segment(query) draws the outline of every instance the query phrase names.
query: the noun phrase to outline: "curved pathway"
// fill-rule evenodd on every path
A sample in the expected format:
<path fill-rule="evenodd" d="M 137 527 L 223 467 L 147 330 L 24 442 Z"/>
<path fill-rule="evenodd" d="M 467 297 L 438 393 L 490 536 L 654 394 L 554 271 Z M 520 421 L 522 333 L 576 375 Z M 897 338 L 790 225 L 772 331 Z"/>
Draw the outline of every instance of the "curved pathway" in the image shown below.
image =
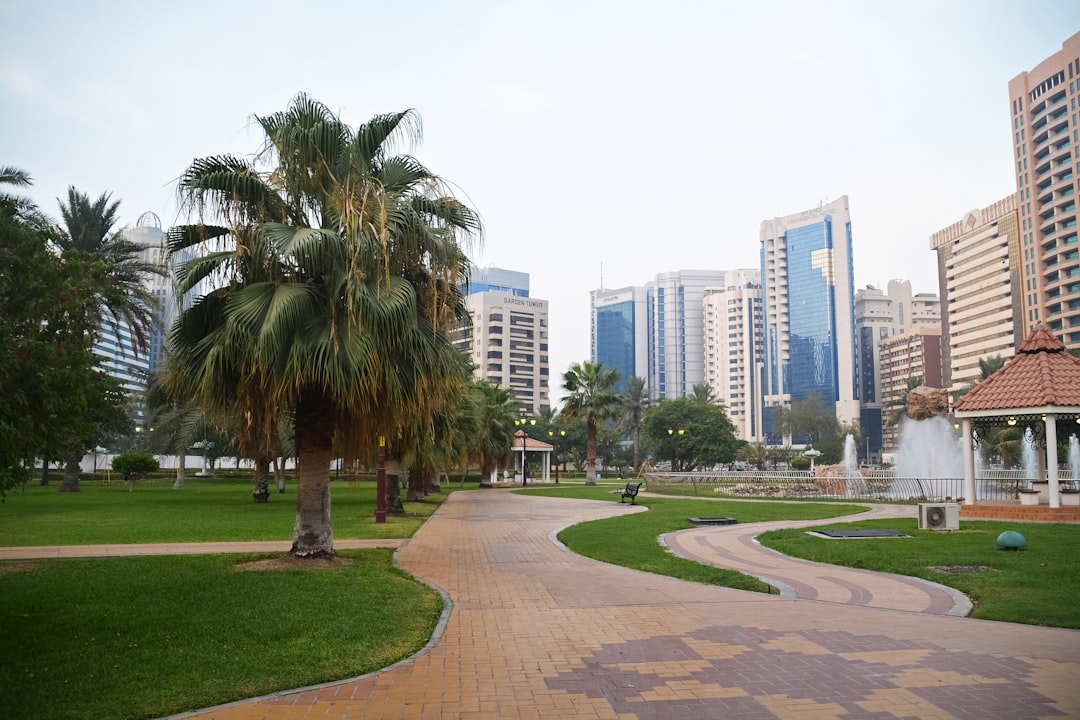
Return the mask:
<path fill-rule="evenodd" d="M 973 608 L 969 599 L 957 590 L 919 578 L 842 567 L 793 558 L 763 546 L 755 540 L 756 536 L 771 530 L 818 526 L 825 524 L 887 518 L 913 518 L 918 511 L 912 506 L 892 505 L 871 505 L 868 512 L 822 520 L 800 521 L 784 521 L 738 525 L 699 527 L 668 534 L 662 539 L 671 551 L 682 557 L 717 567 L 734 570 L 756 577 L 778 589 L 784 597 L 943 615 L 966 616 Z M 837 540 L 833 542 L 897 542 L 897 539 L 861 539 L 857 540 Z"/>
<path fill-rule="evenodd" d="M 518 718 L 578 718 L 618 720 L 703 720 L 719 718 L 841 719 L 952 718 L 977 720 L 1080 717 L 1080 632 L 840 604 L 806 602 L 685 582 L 608 565 L 577 556 L 552 543 L 552 533 L 572 523 L 642 510 L 613 503 L 521 496 L 493 490 L 454 493 L 397 556 L 400 567 L 446 591 L 453 603 L 444 630 L 427 651 L 386 671 L 342 682 L 245 701 L 181 716 L 230 720 L 289 720 L 305 718 L 451 718 L 463 720 Z"/>

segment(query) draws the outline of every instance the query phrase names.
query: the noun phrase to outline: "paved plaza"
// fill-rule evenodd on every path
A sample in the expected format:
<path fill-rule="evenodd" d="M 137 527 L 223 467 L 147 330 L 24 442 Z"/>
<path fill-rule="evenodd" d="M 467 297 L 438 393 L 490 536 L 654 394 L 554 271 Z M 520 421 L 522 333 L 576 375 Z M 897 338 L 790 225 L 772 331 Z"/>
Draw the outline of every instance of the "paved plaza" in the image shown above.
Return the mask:
<path fill-rule="evenodd" d="M 665 540 L 674 551 L 774 579 L 786 592 L 778 596 L 705 586 L 600 563 L 569 552 L 553 539 L 560 527 L 646 509 L 615 503 L 523 496 L 494 490 L 454 493 L 416 535 L 397 550 L 400 567 L 446 592 L 450 602 L 444 623 L 426 651 L 387 670 L 360 678 L 242 701 L 175 717 L 226 720 L 286 720 L 388 718 L 495 720 L 510 718 L 577 718 L 622 720 L 811 719 L 889 720 L 918 718 L 977 720 L 1080 717 L 1080 632 L 959 618 L 967 599 L 939 586 L 862 571 L 791 562 L 751 542 L 751 525 L 696 529 L 670 535 Z M 913 507 L 874 511 L 912 513 Z"/>

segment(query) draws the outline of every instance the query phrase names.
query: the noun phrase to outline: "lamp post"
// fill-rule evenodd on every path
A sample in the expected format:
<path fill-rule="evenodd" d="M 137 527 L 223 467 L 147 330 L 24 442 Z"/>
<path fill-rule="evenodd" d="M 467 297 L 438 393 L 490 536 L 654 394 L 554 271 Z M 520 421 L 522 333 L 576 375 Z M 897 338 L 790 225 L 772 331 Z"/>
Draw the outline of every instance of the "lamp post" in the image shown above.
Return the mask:
<path fill-rule="evenodd" d="M 377 471 L 376 475 L 377 489 L 377 498 L 375 516 L 375 524 L 385 524 L 387 513 L 386 492 L 385 449 L 385 436 L 380 435 L 378 439 Z"/>
<path fill-rule="evenodd" d="M 553 446 L 557 448 L 556 441 L 556 434 L 560 437 L 565 437 L 566 431 L 562 430 L 557 431 L 553 430 L 549 430 L 548 434 Z M 556 452 L 555 463 L 555 483 L 559 485 L 559 467 L 558 458 Z"/>
<path fill-rule="evenodd" d="M 536 419 L 528 416 L 523 410 L 521 417 L 515 421 L 515 425 L 523 428 L 519 431 L 521 439 L 521 457 L 522 479 L 523 488 L 527 483 L 526 452 L 526 442 L 528 435 L 524 428 L 529 425 L 536 425 Z"/>
<path fill-rule="evenodd" d="M 674 442 L 673 449 L 672 472 L 676 472 L 677 471 L 679 439 L 687 432 L 682 426 L 673 428 L 669 427 L 666 432 L 672 437 Z"/>

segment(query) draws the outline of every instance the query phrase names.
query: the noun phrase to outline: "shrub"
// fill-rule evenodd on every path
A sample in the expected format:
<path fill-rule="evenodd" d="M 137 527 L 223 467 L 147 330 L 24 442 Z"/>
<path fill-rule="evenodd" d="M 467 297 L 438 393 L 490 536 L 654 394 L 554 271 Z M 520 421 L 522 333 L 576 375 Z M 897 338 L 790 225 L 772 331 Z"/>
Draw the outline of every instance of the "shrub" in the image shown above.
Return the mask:
<path fill-rule="evenodd" d="M 145 451 L 131 451 L 114 457 L 112 463 L 112 469 L 121 475 L 125 481 L 133 485 L 136 480 L 160 469 L 159 461 L 150 453 Z"/>
<path fill-rule="evenodd" d="M 802 455 L 798 455 L 791 458 L 790 463 L 791 467 L 796 470 L 809 470 L 811 465 L 811 459 Z"/>

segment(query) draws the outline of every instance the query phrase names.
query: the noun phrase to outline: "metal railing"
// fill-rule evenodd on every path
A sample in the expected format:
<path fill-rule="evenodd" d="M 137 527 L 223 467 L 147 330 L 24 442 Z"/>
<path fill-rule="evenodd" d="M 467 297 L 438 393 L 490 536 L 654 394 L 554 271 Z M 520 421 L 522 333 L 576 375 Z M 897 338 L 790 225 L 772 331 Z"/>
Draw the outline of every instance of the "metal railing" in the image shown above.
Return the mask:
<path fill-rule="evenodd" d="M 758 498 L 853 499 L 895 502 L 916 502 L 930 500 L 958 500 L 964 496 L 964 478 L 937 478 L 895 477 L 891 470 L 864 470 L 858 475 L 819 475 L 804 471 L 728 471 L 681 473 L 663 472 L 645 473 L 646 487 L 657 488 L 664 486 L 693 486 L 696 495 Z M 1022 470 L 986 470 L 980 472 L 976 480 L 976 500 L 1012 500 L 1017 498 L 1019 489 L 1028 487 L 1031 481 Z M 1071 478 L 1062 478 L 1062 483 L 1072 483 Z"/>

